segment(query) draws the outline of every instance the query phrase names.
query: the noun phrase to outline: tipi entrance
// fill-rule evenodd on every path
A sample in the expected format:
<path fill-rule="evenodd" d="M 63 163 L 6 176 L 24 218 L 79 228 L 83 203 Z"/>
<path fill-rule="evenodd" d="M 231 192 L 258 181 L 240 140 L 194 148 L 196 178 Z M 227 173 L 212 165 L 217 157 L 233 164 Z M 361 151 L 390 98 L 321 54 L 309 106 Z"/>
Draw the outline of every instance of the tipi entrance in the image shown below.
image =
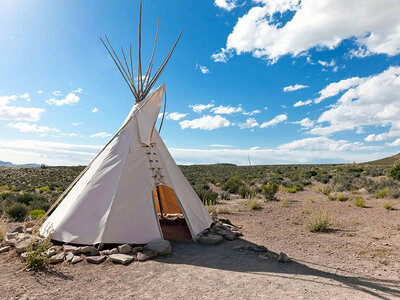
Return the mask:
<path fill-rule="evenodd" d="M 168 186 L 164 185 L 159 185 L 153 189 L 153 197 L 159 220 L 160 225 L 164 238 L 164 239 L 174 241 L 185 240 L 189 240 L 192 238 L 181 208 L 176 197 L 174 190 Z"/>

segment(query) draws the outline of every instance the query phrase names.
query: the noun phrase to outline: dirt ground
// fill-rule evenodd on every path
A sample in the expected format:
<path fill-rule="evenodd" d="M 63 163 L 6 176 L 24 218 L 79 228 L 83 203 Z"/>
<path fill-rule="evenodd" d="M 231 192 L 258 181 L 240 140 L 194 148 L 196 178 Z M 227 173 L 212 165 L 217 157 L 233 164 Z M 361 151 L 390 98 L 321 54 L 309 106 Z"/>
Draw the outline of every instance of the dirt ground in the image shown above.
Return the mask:
<path fill-rule="evenodd" d="M 74 265 L 61 264 L 51 267 L 49 271 L 32 274 L 23 270 L 24 264 L 12 253 L 0 254 L 0 299 L 46 299 L 50 298 L 65 299 L 156 299 L 164 298 L 197 299 L 278 299 L 391 299 L 400 298 L 400 227 L 400 210 L 386 211 L 382 206 L 388 199 L 366 199 L 367 208 L 358 208 L 349 202 L 330 201 L 313 188 L 293 194 L 278 194 L 278 198 L 287 200 L 287 207 L 281 206 L 281 202 L 265 202 L 261 210 L 234 212 L 220 216 L 230 219 L 236 225 L 242 226 L 244 236 L 240 239 L 215 246 L 202 245 L 194 242 L 173 242 L 173 254 L 143 263 L 134 262 L 127 266 L 115 265 L 109 262 L 98 265 L 91 265 L 85 262 Z M 325 208 L 335 217 L 331 232 L 325 233 L 310 233 L 305 226 L 304 207 L 308 210 Z M 260 258 L 257 253 L 234 249 L 237 245 L 264 245 L 276 254 L 282 251 L 291 257 L 291 262 L 284 264 L 271 259 Z M 393 200 L 394 207 L 400 208 L 400 200 Z M 239 203 L 244 200 L 232 200 L 232 208 Z"/>

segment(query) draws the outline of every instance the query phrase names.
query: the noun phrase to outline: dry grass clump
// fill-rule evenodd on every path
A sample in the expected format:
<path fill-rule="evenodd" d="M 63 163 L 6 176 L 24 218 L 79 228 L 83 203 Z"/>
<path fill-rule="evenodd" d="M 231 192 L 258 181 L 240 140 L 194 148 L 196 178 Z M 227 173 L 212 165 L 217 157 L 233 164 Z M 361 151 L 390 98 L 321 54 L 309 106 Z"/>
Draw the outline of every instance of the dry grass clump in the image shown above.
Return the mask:
<path fill-rule="evenodd" d="M 354 201 L 354 205 L 357 207 L 364 208 L 365 206 L 365 202 L 363 198 L 361 197 L 355 197 Z"/>
<path fill-rule="evenodd" d="M 306 226 L 309 231 L 314 232 L 327 232 L 332 224 L 333 220 L 333 218 L 330 213 L 326 210 L 318 209 L 320 210 L 314 210 L 310 212 L 306 216 Z"/>
<path fill-rule="evenodd" d="M 394 209 L 392 203 L 388 202 L 385 202 L 384 204 L 384 208 L 387 210 L 393 210 Z"/>
<path fill-rule="evenodd" d="M 248 197 L 250 198 L 246 198 L 245 202 L 247 207 L 249 210 L 253 210 L 260 209 L 262 206 L 261 202 L 256 198 L 254 197 Z"/>
<path fill-rule="evenodd" d="M 375 195 L 375 196 L 377 199 L 381 199 L 387 196 L 388 192 L 389 192 L 389 188 L 383 188 L 385 189 L 378 190 Z"/>
<path fill-rule="evenodd" d="M 5 237 L 7 230 L 6 226 L 7 222 L 7 221 L 6 217 L 5 217 L 1 215 L 0 216 L 0 244 L 1 244 Z"/>
<path fill-rule="evenodd" d="M 49 259 L 45 253 L 52 245 L 51 240 L 53 232 L 48 230 L 46 234 L 48 235 L 45 238 L 41 237 L 38 231 L 33 233 L 33 238 L 31 244 L 27 250 L 27 256 L 25 260 L 26 264 L 26 270 L 37 271 L 46 267 L 49 263 Z"/>
<path fill-rule="evenodd" d="M 348 201 L 349 198 L 345 195 L 341 194 L 339 194 L 338 196 L 337 194 L 337 199 L 338 201 L 343 202 Z"/>
<path fill-rule="evenodd" d="M 289 200 L 287 198 L 284 198 L 280 199 L 280 206 L 283 207 L 288 207 L 289 205 Z"/>

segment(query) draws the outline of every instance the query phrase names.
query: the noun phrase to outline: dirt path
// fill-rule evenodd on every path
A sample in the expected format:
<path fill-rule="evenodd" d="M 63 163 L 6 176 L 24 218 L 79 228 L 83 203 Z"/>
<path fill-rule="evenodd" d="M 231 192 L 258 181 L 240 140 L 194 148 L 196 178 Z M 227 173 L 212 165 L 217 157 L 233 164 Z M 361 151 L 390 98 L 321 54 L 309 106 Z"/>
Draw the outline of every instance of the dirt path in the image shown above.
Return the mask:
<path fill-rule="evenodd" d="M 235 224 L 243 226 L 244 237 L 240 240 L 225 242 L 218 246 L 210 246 L 193 243 L 173 243 L 173 255 L 142 263 L 135 262 L 127 266 L 116 265 L 106 262 L 100 265 L 90 265 L 85 262 L 72 266 L 63 264 L 52 267 L 49 272 L 32 275 L 22 270 L 23 266 L 19 259 L 6 254 L 0 254 L 0 297 L 7 299 L 17 298 L 34 299 L 92 299 L 96 298 L 143 299 L 179 298 L 184 299 L 224 299 L 228 298 L 241 299 L 279 298 L 292 299 L 391 299 L 400 298 L 400 232 L 395 227 L 396 222 L 400 223 L 400 211 L 384 211 L 383 200 L 367 200 L 368 208 L 357 208 L 345 202 L 330 201 L 311 190 L 291 195 L 282 195 L 289 198 L 289 207 L 281 207 L 279 202 L 265 202 L 262 210 L 225 215 Z M 321 234 L 311 233 L 304 228 L 302 212 L 303 207 L 310 209 L 325 207 L 335 215 L 335 231 Z M 289 264 L 279 263 L 271 259 L 262 259 L 254 252 L 234 249 L 238 245 L 263 245 L 277 253 L 283 251 L 293 259 Z"/>

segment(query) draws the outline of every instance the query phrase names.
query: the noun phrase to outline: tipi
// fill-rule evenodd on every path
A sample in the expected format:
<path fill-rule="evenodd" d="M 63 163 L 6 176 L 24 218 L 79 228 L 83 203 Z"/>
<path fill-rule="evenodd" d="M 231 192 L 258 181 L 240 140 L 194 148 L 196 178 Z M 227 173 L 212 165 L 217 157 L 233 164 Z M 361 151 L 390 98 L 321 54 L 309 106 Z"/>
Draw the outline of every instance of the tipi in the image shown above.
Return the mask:
<path fill-rule="evenodd" d="M 130 57 L 128 62 L 121 47 L 125 67 L 106 38 L 107 45 L 102 41 L 121 73 L 135 98 L 135 104 L 121 127 L 116 134 L 95 158 L 66 190 L 44 216 L 40 231 L 44 235 L 49 229 L 53 231 L 52 238 L 57 241 L 68 243 L 93 245 L 100 243 L 126 243 L 143 244 L 163 237 L 158 215 L 182 213 L 193 239 L 201 232 L 212 224 L 212 219 L 199 198 L 174 161 L 155 127 L 166 89 L 164 84 L 149 94 L 169 59 L 179 39 L 180 35 L 153 77 L 151 77 L 152 64 L 158 36 L 158 25 L 153 51 L 148 68 L 143 77 L 141 67 L 141 4 L 140 7 L 139 31 L 139 51 L 138 76 L 136 86 L 133 71 L 131 46 L 129 51 Z M 48 214 L 59 204 L 53 213 Z"/>

